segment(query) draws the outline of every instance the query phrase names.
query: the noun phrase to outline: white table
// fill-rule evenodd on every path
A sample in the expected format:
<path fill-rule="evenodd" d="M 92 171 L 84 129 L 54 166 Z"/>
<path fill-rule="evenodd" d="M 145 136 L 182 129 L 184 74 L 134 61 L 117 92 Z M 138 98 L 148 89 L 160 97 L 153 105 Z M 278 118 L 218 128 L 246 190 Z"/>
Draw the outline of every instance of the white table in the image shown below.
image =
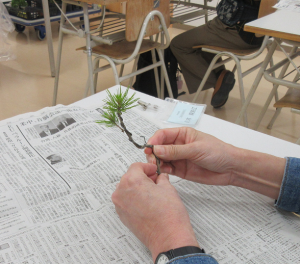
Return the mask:
<path fill-rule="evenodd" d="M 291 156 L 300 158 L 300 146 L 265 134 L 219 119 L 208 115 L 204 114 L 197 126 L 196 129 L 214 136 L 226 142 L 239 147 L 266 153 L 281 157 Z M 74 105 L 80 106 L 85 108 L 99 105 L 99 102 L 103 100 L 106 96 L 106 91 L 101 92 L 74 103 Z M 138 97 L 143 101 L 163 107 L 165 102 L 162 100 L 136 91 Z M 144 112 L 145 116 L 153 120 L 157 120 L 158 112 L 147 110 Z M 159 122 L 160 127 L 170 127 L 175 125 Z M 115 86 L 109 89 L 113 92 L 117 91 L 119 86 Z"/>
<path fill-rule="evenodd" d="M 271 81 L 275 84 L 259 116 L 254 129 L 257 129 L 280 83 L 283 84 L 282 79 L 289 65 L 287 58 L 273 66 L 272 69 L 280 66 L 283 68 L 277 78 L 269 78 L 266 73 L 266 69 L 277 47 L 281 47 L 281 42 L 286 42 L 293 46 L 290 55 L 286 54 L 292 59 L 300 55 L 297 51 L 297 46 L 300 46 L 300 15 L 299 13 L 286 10 L 278 10 L 273 13 L 246 24 L 244 30 L 259 34 L 270 36 L 274 38 L 274 41 L 270 48 L 260 69 L 253 83 L 249 93 L 239 115 L 238 120 L 242 118 L 254 94 L 263 75 L 270 81 Z M 289 87 L 293 87 L 296 85 L 289 82 Z"/>

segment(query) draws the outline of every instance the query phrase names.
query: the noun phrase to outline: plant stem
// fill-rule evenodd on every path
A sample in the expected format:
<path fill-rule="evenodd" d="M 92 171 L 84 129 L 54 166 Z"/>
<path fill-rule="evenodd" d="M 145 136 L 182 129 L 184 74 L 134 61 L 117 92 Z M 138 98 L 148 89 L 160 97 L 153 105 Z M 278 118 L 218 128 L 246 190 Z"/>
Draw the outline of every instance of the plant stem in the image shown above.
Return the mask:
<path fill-rule="evenodd" d="M 157 174 L 160 175 L 160 159 L 154 154 L 153 149 L 153 145 L 150 145 L 145 143 L 144 145 L 139 145 L 141 144 L 136 143 L 132 137 L 132 133 L 130 132 L 129 132 L 124 123 L 120 111 L 118 111 L 117 114 L 120 122 L 121 128 L 118 126 L 122 131 L 123 132 L 125 132 L 130 142 L 132 142 L 136 147 L 140 149 L 145 149 L 143 148 L 147 147 L 152 149 L 152 152 L 156 159 L 157 170 Z"/>

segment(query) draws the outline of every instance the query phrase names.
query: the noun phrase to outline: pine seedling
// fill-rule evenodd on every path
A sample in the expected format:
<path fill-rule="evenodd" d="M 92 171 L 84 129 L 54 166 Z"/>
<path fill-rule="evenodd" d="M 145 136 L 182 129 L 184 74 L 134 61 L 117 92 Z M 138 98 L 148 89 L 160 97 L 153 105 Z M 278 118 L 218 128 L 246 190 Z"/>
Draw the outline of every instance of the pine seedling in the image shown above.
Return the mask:
<path fill-rule="evenodd" d="M 120 87 L 116 94 L 112 94 L 108 89 L 107 91 L 107 98 L 103 101 L 107 104 L 102 108 L 106 110 L 102 113 L 104 120 L 96 121 L 96 123 L 103 124 L 110 128 L 115 126 L 119 128 L 122 132 L 126 133 L 129 140 L 131 142 L 139 149 L 143 149 L 147 147 L 153 149 L 153 145 L 150 145 L 146 143 L 142 145 L 137 143 L 133 138 L 131 133 L 126 127 L 122 115 L 124 113 L 128 110 L 137 106 L 136 102 L 140 99 L 135 97 L 135 93 L 129 97 L 128 94 L 129 88 L 123 93 Z M 157 173 L 160 174 L 160 161 L 158 157 L 153 153 L 156 159 L 157 169 Z"/>

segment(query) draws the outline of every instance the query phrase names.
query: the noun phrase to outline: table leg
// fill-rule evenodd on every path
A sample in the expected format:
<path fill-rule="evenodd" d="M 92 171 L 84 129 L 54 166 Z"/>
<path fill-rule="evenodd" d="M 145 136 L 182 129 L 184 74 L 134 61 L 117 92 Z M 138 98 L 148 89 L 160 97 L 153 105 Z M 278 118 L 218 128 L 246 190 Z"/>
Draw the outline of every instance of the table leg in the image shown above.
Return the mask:
<path fill-rule="evenodd" d="M 54 77 L 55 75 L 55 66 L 54 57 L 53 46 L 52 35 L 50 18 L 49 9 L 48 0 L 42 0 L 43 11 L 44 15 L 44 19 L 46 32 L 46 36 L 48 47 L 48 51 L 50 64 L 51 76 Z"/>
<path fill-rule="evenodd" d="M 257 75 L 247 96 L 245 103 L 244 103 L 240 112 L 237 118 L 235 123 L 238 124 L 240 124 L 241 120 L 245 113 L 247 109 L 247 108 L 251 101 L 253 97 L 255 92 L 267 66 L 271 60 L 277 45 L 278 44 L 274 41 L 271 46 L 265 58 Z"/>
<path fill-rule="evenodd" d="M 59 79 L 60 70 L 61 58 L 62 52 L 63 38 L 64 32 L 63 34 L 63 29 L 65 22 L 65 18 L 61 14 L 60 27 L 58 42 L 58 48 L 56 64 L 55 71 L 55 76 L 54 89 L 52 105 L 55 106 L 56 104 L 57 99 L 57 95 Z M 66 2 L 63 1 L 62 4 L 62 12 L 65 13 L 66 11 L 66 6 L 67 6 Z"/>
<path fill-rule="evenodd" d="M 90 93 L 92 96 L 95 92 L 94 80 L 93 75 L 94 70 L 93 67 L 92 56 L 91 39 L 90 26 L 89 21 L 88 4 L 84 2 L 83 4 L 84 22 L 86 38 L 86 50 L 88 66 L 88 77 L 90 89 Z"/>

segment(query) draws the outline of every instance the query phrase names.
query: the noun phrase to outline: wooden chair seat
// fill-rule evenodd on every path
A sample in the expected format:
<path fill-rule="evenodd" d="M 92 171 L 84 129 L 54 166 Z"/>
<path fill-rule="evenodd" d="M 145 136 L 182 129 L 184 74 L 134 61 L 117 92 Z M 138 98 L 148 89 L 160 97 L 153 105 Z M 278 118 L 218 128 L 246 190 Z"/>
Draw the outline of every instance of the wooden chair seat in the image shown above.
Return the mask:
<path fill-rule="evenodd" d="M 130 42 L 123 40 L 124 41 L 117 42 L 112 45 L 110 45 L 104 44 L 93 47 L 92 50 L 93 54 L 104 55 L 106 55 L 114 59 L 124 59 L 129 57 L 133 52 L 136 46 L 136 41 Z M 139 51 L 139 54 L 141 54 L 158 47 L 162 44 L 146 39 L 142 41 L 142 43 L 141 47 Z M 86 50 L 86 46 L 76 49 L 77 50 Z"/>
<path fill-rule="evenodd" d="M 221 52 L 230 52 L 234 54 L 235 55 L 243 56 L 252 54 L 259 50 L 259 47 L 254 49 L 243 49 L 245 50 L 239 49 L 231 49 L 222 47 L 206 45 L 200 45 L 198 46 L 193 46 L 194 49 L 198 49 L 203 48 L 215 50 Z"/>
<path fill-rule="evenodd" d="M 284 97 L 277 101 L 274 105 L 274 107 L 279 108 L 287 107 L 290 108 L 299 109 L 300 111 L 300 90 L 298 89 L 290 89 L 285 95 Z"/>

